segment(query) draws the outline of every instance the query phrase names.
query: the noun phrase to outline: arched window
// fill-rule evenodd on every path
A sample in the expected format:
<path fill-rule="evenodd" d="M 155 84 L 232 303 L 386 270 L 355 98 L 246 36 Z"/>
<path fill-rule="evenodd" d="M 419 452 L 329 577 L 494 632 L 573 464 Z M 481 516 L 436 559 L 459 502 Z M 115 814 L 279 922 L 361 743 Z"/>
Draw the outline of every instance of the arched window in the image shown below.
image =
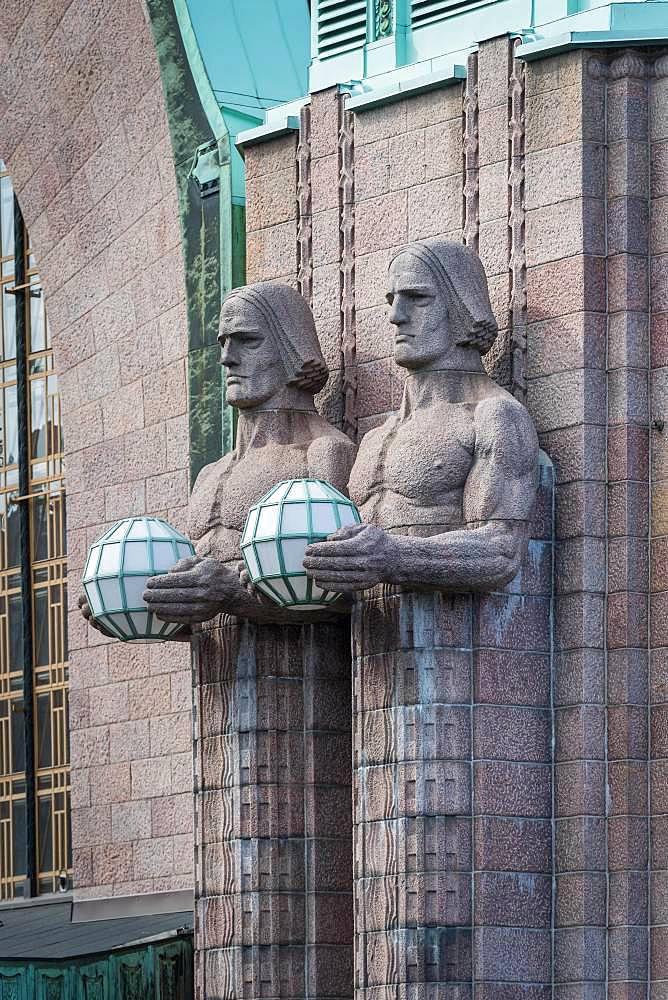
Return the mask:
<path fill-rule="evenodd" d="M 57 891 L 60 876 L 70 874 L 68 697 L 65 508 L 62 434 L 59 397 L 41 283 L 8 173 L 0 160 L 0 716 L 0 899 Z"/>

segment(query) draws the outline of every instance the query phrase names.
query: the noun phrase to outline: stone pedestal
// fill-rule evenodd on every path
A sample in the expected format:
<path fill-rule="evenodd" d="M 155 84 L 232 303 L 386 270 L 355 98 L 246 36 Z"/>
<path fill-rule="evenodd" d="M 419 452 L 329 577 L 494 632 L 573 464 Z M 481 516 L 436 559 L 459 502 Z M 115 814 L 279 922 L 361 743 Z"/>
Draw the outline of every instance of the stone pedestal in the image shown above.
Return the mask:
<path fill-rule="evenodd" d="M 350 621 L 312 626 L 256 626 L 224 618 L 200 634 L 196 654 L 196 897 L 196 995 L 199 1000 L 225 998 L 290 998 L 349 997 L 352 993 L 352 925 L 350 817 Z"/>
<path fill-rule="evenodd" d="M 479 597 L 403 592 L 393 588 L 375 588 L 358 600 L 353 617 L 353 849 L 355 908 L 355 975 L 357 996 L 370 1000 L 434 997 L 462 1000 L 507 996 L 547 1000 L 551 979 L 552 830 L 551 817 L 551 671 L 552 468 L 543 461 L 540 492 L 528 554 L 519 575 L 502 592 Z"/>

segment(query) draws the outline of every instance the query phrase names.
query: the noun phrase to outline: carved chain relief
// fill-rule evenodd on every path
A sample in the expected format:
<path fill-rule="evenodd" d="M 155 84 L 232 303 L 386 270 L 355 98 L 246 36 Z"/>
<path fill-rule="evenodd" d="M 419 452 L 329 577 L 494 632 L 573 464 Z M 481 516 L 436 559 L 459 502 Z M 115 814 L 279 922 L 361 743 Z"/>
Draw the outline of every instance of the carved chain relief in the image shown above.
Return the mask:
<path fill-rule="evenodd" d="M 357 382 L 356 359 L 355 276 L 355 248 L 354 161 L 354 114 L 343 109 L 338 139 L 340 218 L 340 295 L 342 319 L 341 347 L 343 358 L 343 394 L 344 398 L 343 431 L 356 441 L 357 431 Z"/>
<path fill-rule="evenodd" d="M 479 166 L 478 117 L 478 52 L 469 54 L 467 76 L 464 89 L 463 114 L 463 165 L 464 169 L 463 210 L 464 214 L 463 229 L 464 243 L 478 253 L 479 227 Z"/>
<path fill-rule="evenodd" d="M 299 291 L 310 306 L 312 304 L 313 290 L 312 225 L 311 149 L 310 137 L 311 125 L 311 107 L 307 104 L 300 110 L 300 124 L 296 163 L 297 173 L 297 204 L 298 214 L 297 241 L 297 279 Z"/>
<path fill-rule="evenodd" d="M 513 50 L 509 88 L 509 185 L 510 271 L 510 316 L 511 330 L 510 347 L 511 353 L 510 366 L 511 382 L 510 391 L 522 402 L 526 401 L 527 377 L 526 369 L 527 335 L 527 297 L 526 274 L 525 219 L 525 64 L 523 60 L 515 59 Z M 514 49 L 520 43 L 521 39 L 514 39 Z"/>

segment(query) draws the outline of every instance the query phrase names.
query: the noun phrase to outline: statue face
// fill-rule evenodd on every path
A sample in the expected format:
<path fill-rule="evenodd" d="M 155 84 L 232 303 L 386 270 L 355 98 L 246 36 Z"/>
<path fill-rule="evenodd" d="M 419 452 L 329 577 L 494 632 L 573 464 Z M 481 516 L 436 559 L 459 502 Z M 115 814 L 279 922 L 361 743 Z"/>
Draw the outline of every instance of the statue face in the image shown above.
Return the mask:
<path fill-rule="evenodd" d="M 396 257 L 390 265 L 386 298 L 389 306 L 388 315 L 389 322 L 395 327 L 395 343 L 394 354 L 397 364 L 409 369 L 438 368 L 440 360 L 445 358 L 450 346 L 447 307 L 436 280 L 427 266 L 411 254 L 405 253 Z"/>
<path fill-rule="evenodd" d="M 267 401 L 285 386 L 285 372 L 273 338 L 261 316 L 252 305 L 238 298 L 234 298 L 224 303 L 221 312 L 218 340 L 221 346 L 221 363 L 227 367 L 227 399 L 230 404 L 240 408 L 257 406 Z"/>

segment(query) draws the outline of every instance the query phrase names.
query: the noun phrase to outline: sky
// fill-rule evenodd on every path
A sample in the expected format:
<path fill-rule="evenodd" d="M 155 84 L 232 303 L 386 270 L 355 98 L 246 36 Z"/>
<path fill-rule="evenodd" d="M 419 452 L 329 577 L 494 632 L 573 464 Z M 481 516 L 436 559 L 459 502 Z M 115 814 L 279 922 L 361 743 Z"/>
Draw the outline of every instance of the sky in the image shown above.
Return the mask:
<path fill-rule="evenodd" d="M 307 70 L 310 58 L 310 20 L 307 0 L 187 0 L 191 18 L 206 68 L 218 101 L 250 114 L 304 95 L 308 92 Z"/>

